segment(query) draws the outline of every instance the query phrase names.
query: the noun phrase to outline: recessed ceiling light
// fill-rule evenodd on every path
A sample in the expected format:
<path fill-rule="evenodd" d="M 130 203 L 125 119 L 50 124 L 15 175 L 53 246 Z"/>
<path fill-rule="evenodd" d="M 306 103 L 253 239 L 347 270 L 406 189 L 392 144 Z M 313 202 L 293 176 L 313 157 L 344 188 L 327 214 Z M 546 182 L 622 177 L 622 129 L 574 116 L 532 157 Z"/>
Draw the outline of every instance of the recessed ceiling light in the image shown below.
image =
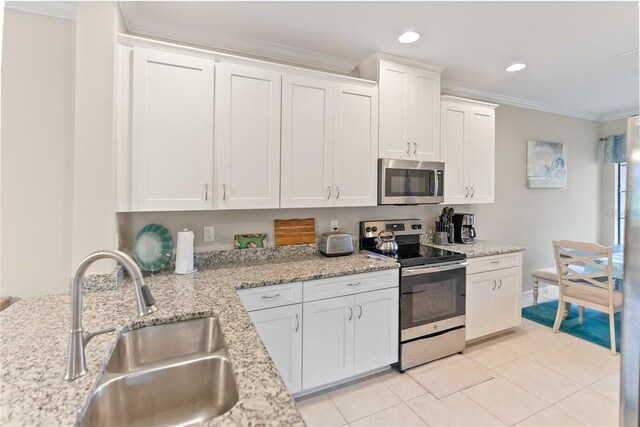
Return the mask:
<path fill-rule="evenodd" d="M 525 68 L 526 66 L 526 64 L 520 63 L 517 63 L 510 65 L 504 69 L 508 72 L 513 72 L 521 70 Z"/>
<path fill-rule="evenodd" d="M 404 33 L 398 37 L 398 41 L 405 44 L 412 43 L 416 41 L 420 38 L 420 34 L 416 32 L 410 31 Z"/>

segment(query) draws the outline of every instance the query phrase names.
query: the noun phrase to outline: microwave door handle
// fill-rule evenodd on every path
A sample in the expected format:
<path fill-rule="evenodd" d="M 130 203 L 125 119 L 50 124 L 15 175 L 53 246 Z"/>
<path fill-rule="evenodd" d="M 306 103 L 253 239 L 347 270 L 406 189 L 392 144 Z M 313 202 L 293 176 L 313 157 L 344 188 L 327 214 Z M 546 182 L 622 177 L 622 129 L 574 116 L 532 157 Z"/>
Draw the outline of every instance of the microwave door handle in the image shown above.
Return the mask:
<path fill-rule="evenodd" d="M 470 263 L 467 261 L 464 262 L 447 265 L 431 267 L 426 267 L 406 268 L 402 269 L 402 276 L 411 276 L 415 275 L 424 274 L 447 271 L 457 269 L 464 268 Z"/>

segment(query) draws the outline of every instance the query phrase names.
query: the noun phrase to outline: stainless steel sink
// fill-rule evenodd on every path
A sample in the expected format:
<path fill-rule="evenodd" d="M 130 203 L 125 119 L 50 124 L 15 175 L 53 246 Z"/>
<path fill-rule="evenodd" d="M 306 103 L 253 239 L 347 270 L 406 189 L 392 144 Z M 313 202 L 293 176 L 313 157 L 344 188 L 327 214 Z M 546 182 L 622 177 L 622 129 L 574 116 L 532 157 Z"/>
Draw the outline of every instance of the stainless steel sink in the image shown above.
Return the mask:
<path fill-rule="evenodd" d="M 225 348 L 223 337 L 217 319 L 212 317 L 203 318 L 135 329 L 124 334 L 118 341 L 111 357 L 106 367 L 106 371 L 112 373 L 126 373 L 164 363 L 169 360 L 186 359 L 209 354 L 213 354 Z"/>
<path fill-rule="evenodd" d="M 165 426 L 203 423 L 230 410 L 238 400 L 237 388 L 219 325 L 216 318 L 205 318 L 147 327 L 128 332 L 120 338 L 95 391 L 91 396 L 88 408 L 80 422 L 80 426 Z"/>

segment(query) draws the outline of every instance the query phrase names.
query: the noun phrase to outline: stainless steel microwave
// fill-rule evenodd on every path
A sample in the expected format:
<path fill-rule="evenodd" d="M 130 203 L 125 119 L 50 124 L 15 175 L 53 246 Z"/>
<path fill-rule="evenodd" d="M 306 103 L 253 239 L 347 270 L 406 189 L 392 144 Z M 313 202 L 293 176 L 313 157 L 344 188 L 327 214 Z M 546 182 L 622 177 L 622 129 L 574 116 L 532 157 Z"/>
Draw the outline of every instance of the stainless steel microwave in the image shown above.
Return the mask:
<path fill-rule="evenodd" d="M 378 205 L 398 205 L 431 204 L 442 203 L 444 199 L 444 162 L 429 162 L 409 160 L 379 159 L 378 168 Z"/>

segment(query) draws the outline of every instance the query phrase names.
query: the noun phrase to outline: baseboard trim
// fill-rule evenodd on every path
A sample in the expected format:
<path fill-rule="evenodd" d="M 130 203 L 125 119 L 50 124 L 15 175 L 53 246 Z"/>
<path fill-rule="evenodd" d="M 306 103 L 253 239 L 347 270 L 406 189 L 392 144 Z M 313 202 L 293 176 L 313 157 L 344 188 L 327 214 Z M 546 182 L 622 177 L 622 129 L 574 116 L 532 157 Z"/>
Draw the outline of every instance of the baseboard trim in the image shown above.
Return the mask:
<path fill-rule="evenodd" d="M 340 386 L 343 386 L 349 383 L 353 383 L 368 377 L 373 377 L 380 373 L 394 369 L 392 366 L 385 366 L 360 374 L 340 380 L 323 385 L 314 387 L 309 389 L 302 390 L 296 393 L 292 393 L 292 397 L 297 400 L 304 397 L 310 397 L 316 394 L 326 393 Z"/>

